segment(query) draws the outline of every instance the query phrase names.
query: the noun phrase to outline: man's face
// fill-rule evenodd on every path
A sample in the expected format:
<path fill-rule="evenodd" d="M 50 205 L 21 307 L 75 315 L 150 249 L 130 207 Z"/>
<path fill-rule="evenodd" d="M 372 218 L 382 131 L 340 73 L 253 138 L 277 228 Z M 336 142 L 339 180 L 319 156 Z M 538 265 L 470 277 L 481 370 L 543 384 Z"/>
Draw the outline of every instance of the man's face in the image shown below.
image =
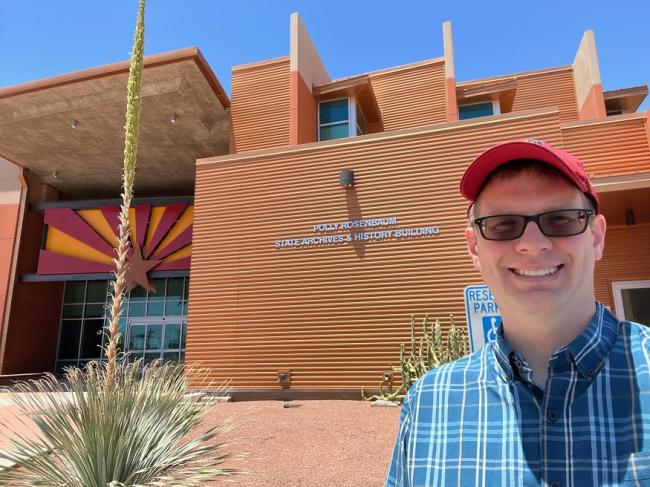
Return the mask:
<path fill-rule="evenodd" d="M 508 241 L 486 241 L 474 225 L 466 230 L 468 249 L 476 269 L 480 270 L 485 282 L 495 296 L 502 311 L 515 310 L 530 312 L 542 312 L 557 311 L 559 306 L 566 310 L 583 308 L 593 304 L 595 297 L 593 279 L 595 262 L 601 258 L 604 244 L 605 220 L 602 215 L 596 215 L 584 233 L 570 237 L 552 238 L 544 236 L 534 222 L 529 222 L 523 234 L 519 239 Z M 581 192 L 569 182 L 561 178 L 551 178 L 531 172 L 525 172 L 509 178 L 498 178 L 490 182 L 482 191 L 479 198 L 476 218 L 502 214 L 532 215 L 552 210 L 586 208 Z M 532 272 L 539 275 L 526 275 Z"/>

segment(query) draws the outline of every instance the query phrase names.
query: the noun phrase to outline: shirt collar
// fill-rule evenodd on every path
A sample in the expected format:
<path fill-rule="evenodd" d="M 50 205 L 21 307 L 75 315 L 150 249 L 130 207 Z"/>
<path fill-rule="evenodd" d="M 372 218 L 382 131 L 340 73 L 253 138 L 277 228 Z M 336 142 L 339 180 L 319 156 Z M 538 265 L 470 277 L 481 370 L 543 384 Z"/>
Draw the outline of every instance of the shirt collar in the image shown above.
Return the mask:
<path fill-rule="evenodd" d="M 568 360 L 572 360 L 580 374 L 587 379 L 593 379 L 603 365 L 617 338 L 620 322 L 613 314 L 600 303 L 596 301 L 596 310 L 592 319 L 583 332 L 571 342 L 557 350 L 551 357 L 550 361 L 551 367 L 560 366 Z M 510 381 L 516 372 L 527 377 L 526 370 L 530 368 L 524 362 L 523 367 L 516 363 L 524 358 L 512 349 L 504 337 L 503 327 L 501 323 L 496 330 L 496 338 L 493 344 L 493 348 L 497 363 L 497 371 L 501 377 Z M 515 370 L 514 363 L 520 370 Z"/>
<path fill-rule="evenodd" d="M 620 321 L 605 307 L 597 301 L 596 306 L 596 311 L 591 321 L 584 331 L 570 343 L 566 347 L 578 370 L 584 377 L 593 378 L 598 372 L 603 365 L 618 336 Z"/>

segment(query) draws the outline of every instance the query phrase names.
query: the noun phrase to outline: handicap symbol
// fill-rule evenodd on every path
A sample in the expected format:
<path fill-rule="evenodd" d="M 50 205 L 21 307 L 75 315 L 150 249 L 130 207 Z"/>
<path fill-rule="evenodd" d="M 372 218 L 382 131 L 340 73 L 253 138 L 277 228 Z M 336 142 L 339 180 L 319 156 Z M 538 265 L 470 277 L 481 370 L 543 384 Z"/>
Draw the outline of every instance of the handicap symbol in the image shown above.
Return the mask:
<path fill-rule="evenodd" d="M 501 321 L 501 317 L 497 315 L 498 316 L 484 316 L 482 319 L 483 328 L 484 332 L 485 342 L 492 341 L 496 340 L 496 335 L 497 329 Z"/>

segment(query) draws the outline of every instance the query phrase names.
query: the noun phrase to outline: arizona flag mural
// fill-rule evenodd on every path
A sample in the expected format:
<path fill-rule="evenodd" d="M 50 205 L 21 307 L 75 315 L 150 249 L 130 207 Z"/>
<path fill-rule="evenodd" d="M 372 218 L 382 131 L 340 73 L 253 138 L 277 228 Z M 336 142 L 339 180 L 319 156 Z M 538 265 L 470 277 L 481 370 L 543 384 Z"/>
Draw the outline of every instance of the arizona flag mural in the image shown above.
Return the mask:
<path fill-rule="evenodd" d="M 45 210 L 46 237 L 39 256 L 37 274 L 76 274 L 107 273 L 114 270 L 112 260 L 115 255 L 114 247 L 117 242 L 119 206 L 105 206 L 93 209 L 52 208 Z M 130 209 L 130 224 L 131 248 L 129 252 L 130 269 L 127 279 L 131 287 L 139 284 L 148 289 L 152 287 L 147 277 L 148 271 L 179 270 L 188 270 L 190 266 L 193 214 L 194 207 L 186 203 L 175 203 L 162 206 L 136 205 Z"/>

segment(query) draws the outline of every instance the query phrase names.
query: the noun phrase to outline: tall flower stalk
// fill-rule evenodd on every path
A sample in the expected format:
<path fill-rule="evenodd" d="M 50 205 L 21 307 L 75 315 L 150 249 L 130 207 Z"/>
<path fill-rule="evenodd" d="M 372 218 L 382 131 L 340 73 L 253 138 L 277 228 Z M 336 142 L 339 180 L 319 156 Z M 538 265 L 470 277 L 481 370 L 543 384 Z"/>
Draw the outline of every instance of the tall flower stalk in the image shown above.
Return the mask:
<path fill-rule="evenodd" d="M 105 383 L 108 389 L 113 386 L 118 353 L 118 344 L 120 336 L 119 327 L 119 320 L 122 312 L 123 296 L 127 284 L 125 279 L 128 268 L 127 256 L 130 245 L 129 212 L 133 195 L 133 189 L 136 170 L 141 102 L 141 90 L 143 75 L 144 25 L 145 0 L 139 0 L 138 12 L 127 87 L 127 104 L 125 130 L 124 158 L 123 165 L 121 203 L 119 218 L 118 241 L 114 260 L 116 277 L 114 281 L 111 296 L 112 302 L 108 335 L 108 342 L 105 352 L 107 360 L 107 379 Z"/>
<path fill-rule="evenodd" d="M 132 199 L 136 164 L 140 111 L 140 94 L 143 71 L 144 12 L 145 0 L 140 0 L 128 84 L 125 146 L 122 181 L 123 185 L 115 263 L 115 279 L 112 290 L 111 319 L 107 334 L 106 363 L 91 361 L 82 369 L 71 367 L 65 370 L 66 383 L 61 383 L 53 374 L 46 374 L 42 379 L 16 385 L 12 388 L 0 388 L 20 410 L 20 416 L 5 418 L 0 416 L 0 431 L 9 432 L 11 448 L 0 451 L 0 485 L 60 487 L 77 487 L 200 486 L 217 477 L 239 473 L 236 469 L 222 467 L 226 460 L 235 460 L 241 457 L 224 452 L 224 444 L 215 443 L 219 436 L 233 428 L 232 420 L 210 428 L 188 440 L 188 435 L 200 425 L 209 413 L 214 404 L 203 400 L 205 391 L 187 395 L 191 383 L 206 383 L 207 371 L 177 363 L 143 363 L 141 359 L 132 362 L 118 361 L 119 323 L 128 270 L 129 230 L 129 211 Z M 225 395 L 229 388 L 225 384 L 217 389 L 216 394 Z M 37 431 L 34 437 L 21 433 L 35 426 Z M 6 463 L 13 464 L 19 468 L 1 468 Z"/>

